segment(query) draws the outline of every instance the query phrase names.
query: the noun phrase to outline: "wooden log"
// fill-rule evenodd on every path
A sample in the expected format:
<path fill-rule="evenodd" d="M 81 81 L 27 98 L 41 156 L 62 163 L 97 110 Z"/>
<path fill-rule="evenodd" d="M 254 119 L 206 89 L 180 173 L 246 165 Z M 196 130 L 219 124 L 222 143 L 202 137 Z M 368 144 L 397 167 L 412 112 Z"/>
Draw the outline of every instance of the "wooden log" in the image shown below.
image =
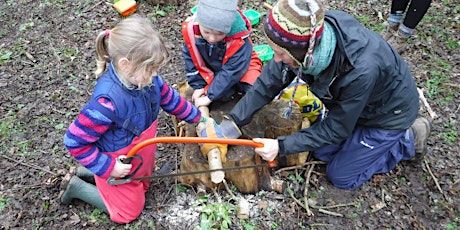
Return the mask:
<path fill-rule="evenodd" d="M 307 161 L 309 154 L 309 152 L 301 152 L 303 153 L 295 154 L 291 154 L 286 156 L 286 162 L 285 166 L 288 166 L 301 165 Z M 310 127 L 310 121 L 307 119 L 309 118 L 304 117 L 302 120 L 301 130 L 302 129 L 304 129 Z"/>
<path fill-rule="evenodd" d="M 209 169 L 211 170 L 218 169 L 223 169 L 222 164 L 221 153 L 219 149 L 217 148 L 212 148 L 208 153 L 204 153 L 202 154 L 206 154 L 208 162 Z M 216 171 L 210 173 L 212 182 L 217 184 L 222 182 L 225 177 L 225 172 L 223 171 Z M 208 118 L 210 117 L 208 107 L 204 106 L 200 106 L 199 109 L 201 111 L 201 115 Z"/>
<path fill-rule="evenodd" d="M 292 108 L 292 113 L 290 118 L 283 117 L 283 112 L 289 105 L 288 101 L 274 101 L 255 113 L 251 122 L 243 128 L 244 138 L 251 139 L 255 137 L 262 137 L 275 138 L 281 135 L 288 135 L 299 130 L 302 124 L 302 118 L 298 106 L 294 105 Z M 234 186 L 242 193 L 255 193 L 261 190 L 283 192 L 285 186 L 284 181 L 275 178 L 271 176 L 271 171 L 269 167 L 257 167 L 225 172 L 225 180 Z M 253 166 L 267 163 L 254 152 L 254 147 L 228 145 L 227 161 L 221 164 L 223 168 L 227 168 L 239 166 Z M 195 144 L 185 144 L 182 154 L 182 159 L 180 167 L 180 172 L 189 172 L 201 170 L 207 170 L 209 167 L 208 163 L 201 153 L 199 145 Z M 180 182 L 192 185 L 206 187 L 207 192 L 214 188 L 223 189 L 223 183 L 216 184 L 211 179 L 210 174 L 196 174 L 179 177 Z M 235 100 L 224 103 L 213 103 L 209 108 L 211 117 L 220 123 L 224 114 L 228 114 L 240 98 L 236 98 Z M 306 160 L 305 156 L 300 157 L 294 154 L 290 160 L 285 159 L 280 162 L 280 166 L 297 165 L 303 164 Z M 179 91 L 181 95 L 190 100 L 193 90 L 185 83 L 178 83 Z M 187 125 L 185 129 L 185 136 L 196 136 L 195 126 Z"/>
<path fill-rule="evenodd" d="M 250 139 L 257 137 L 263 137 L 275 139 L 279 136 L 289 135 L 296 132 L 302 128 L 306 128 L 310 126 L 310 123 L 308 119 L 302 119 L 299 108 L 295 103 L 291 109 L 291 114 L 289 118 L 284 117 L 285 110 L 289 107 L 289 102 L 286 100 L 281 100 L 279 101 L 274 101 L 267 105 L 253 116 L 252 121 L 247 125 L 243 127 L 243 133 Z M 287 156 L 279 157 L 275 159 L 278 163 L 280 167 L 286 167 L 304 164 L 308 157 L 308 152 L 302 152 L 304 153 L 292 154 Z"/>
<path fill-rule="evenodd" d="M 225 179 L 234 186 L 242 193 L 255 193 L 263 189 L 269 191 L 276 191 L 281 193 L 283 190 L 284 182 L 271 177 L 270 174 L 270 169 L 267 167 L 258 167 L 256 168 L 249 168 L 232 171 L 227 171 L 225 175 Z M 263 163 L 258 155 L 253 153 L 253 147 L 241 146 L 229 146 L 226 162 L 222 164 L 223 168 L 227 168 L 239 166 L 251 166 Z M 207 170 L 209 166 L 207 160 L 202 156 L 198 145 L 186 144 L 183 150 L 183 154 L 180 169 L 181 172 L 190 172 L 202 170 Z M 223 184 L 221 183 L 217 184 L 212 181 L 210 174 L 196 174 L 179 177 L 179 181 L 195 186 L 202 185 L 209 191 L 213 188 L 223 189 Z"/>

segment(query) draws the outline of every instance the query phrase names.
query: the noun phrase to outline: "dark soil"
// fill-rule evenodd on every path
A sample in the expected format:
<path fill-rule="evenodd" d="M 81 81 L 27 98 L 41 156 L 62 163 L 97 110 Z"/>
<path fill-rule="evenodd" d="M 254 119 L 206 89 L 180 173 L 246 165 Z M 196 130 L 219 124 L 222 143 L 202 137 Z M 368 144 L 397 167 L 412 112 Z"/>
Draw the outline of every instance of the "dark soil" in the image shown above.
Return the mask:
<path fill-rule="evenodd" d="M 67 153 L 62 141 L 67 127 L 76 117 L 80 109 L 89 98 L 94 84 L 95 56 L 94 39 L 100 31 L 114 26 L 121 18 L 107 1 L 65 1 L 1 0 L 0 5 L 0 132 L 1 149 L 0 166 L 0 229 L 192 229 L 200 225 L 202 208 L 220 202 L 229 210 L 230 229 L 299 229 L 303 228 L 332 229 L 460 229 L 460 151 L 459 138 L 460 96 L 459 7 L 455 0 L 434 2 L 410 42 L 411 47 L 403 56 L 409 64 L 419 88 L 423 89 L 429 107 L 422 103 L 420 112 L 428 117 L 430 108 L 436 115 L 425 161 L 416 163 L 402 162 L 389 173 L 376 176 L 355 191 L 347 191 L 333 187 L 324 174 L 324 165 L 316 165 L 307 179 L 310 166 L 282 172 L 274 175 L 288 183 L 293 195 L 262 191 L 256 194 L 240 194 L 234 190 L 235 196 L 245 198 L 250 204 L 250 217 L 247 221 L 238 219 L 234 210 L 235 203 L 225 189 L 207 194 L 208 201 L 196 195 L 192 187 L 179 184 L 172 178 L 152 181 L 145 210 L 138 219 L 127 225 L 119 225 L 111 222 L 106 215 L 77 199 L 67 206 L 56 200 L 62 178 L 77 162 Z M 159 71 L 171 86 L 186 79 L 180 54 L 182 41 L 180 24 L 189 14 L 194 3 L 182 0 L 175 8 L 165 5 L 157 5 L 149 1 L 138 1 L 138 11 L 152 19 L 171 49 L 172 58 L 169 64 Z M 388 13 L 391 1 L 329 1 L 329 7 L 346 11 L 356 16 L 367 27 L 380 32 L 383 28 L 384 16 Z M 157 170 L 166 173 L 176 170 L 180 161 L 180 145 L 160 144 L 157 156 Z M 170 116 L 161 111 L 159 136 L 174 136 L 174 131 Z M 260 12 L 266 12 L 260 1 L 242 1 L 241 9 L 254 9 Z M 260 23 L 254 27 L 254 44 L 264 44 Z M 306 188 L 310 209 L 303 208 Z M 221 222 L 215 221 L 217 230 Z"/>

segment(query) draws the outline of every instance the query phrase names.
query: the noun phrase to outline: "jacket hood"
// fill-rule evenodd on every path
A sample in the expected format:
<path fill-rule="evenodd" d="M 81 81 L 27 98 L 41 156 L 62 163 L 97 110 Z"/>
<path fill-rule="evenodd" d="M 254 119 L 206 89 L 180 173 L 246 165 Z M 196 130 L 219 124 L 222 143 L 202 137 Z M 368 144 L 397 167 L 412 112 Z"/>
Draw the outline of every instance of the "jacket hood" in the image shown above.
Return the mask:
<path fill-rule="evenodd" d="M 326 19 L 329 23 L 333 24 L 338 42 L 339 49 L 344 52 L 352 67 L 358 56 L 363 52 L 365 48 L 370 42 L 364 27 L 362 27 L 360 22 L 352 16 L 345 12 L 341 11 L 332 10 L 330 11 L 326 11 Z"/>
<path fill-rule="evenodd" d="M 236 16 L 229 33 L 228 33 L 226 39 L 225 37 L 224 41 L 227 41 L 238 38 L 243 38 L 243 39 L 249 36 L 252 29 L 251 23 L 249 19 L 239 10 L 238 10 L 236 14 Z"/>

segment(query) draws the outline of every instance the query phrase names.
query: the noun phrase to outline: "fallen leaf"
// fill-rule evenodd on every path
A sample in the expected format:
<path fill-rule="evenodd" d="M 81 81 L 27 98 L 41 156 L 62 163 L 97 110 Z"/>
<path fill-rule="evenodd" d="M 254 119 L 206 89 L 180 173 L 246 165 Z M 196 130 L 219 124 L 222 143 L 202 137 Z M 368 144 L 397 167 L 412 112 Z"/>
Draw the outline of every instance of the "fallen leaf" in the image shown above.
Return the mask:
<path fill-rule="evenodd" d="M 75 212 L 70 218 L 71 219 L 67 222 L 70 224 L 77 224 L 81 221 L 79 217 Z"/>
<path fill-rule="evenodd" d="M 268 206 L 268 202 L 263 200 L 259 201 L 258 200 L 258 205 L 262 210 L 262 211 L 266 212 L 265 211 Z"/>

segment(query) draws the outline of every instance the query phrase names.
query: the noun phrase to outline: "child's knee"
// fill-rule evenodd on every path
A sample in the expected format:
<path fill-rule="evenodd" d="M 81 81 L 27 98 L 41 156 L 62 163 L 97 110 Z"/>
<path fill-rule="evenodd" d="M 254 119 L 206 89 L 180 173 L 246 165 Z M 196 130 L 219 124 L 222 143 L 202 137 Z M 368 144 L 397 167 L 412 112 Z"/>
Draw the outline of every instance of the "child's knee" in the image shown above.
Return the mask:
<path fill-rule="evenodd" d="M 143 209 L 133 208 L 133 209 L 122 212 L 110 213 L 110 219 L 114 222 L 120 224 L 126 224 L 131 222 L 137 219 L 140 215 Z"/>
<path fill-rule="evenodd" d="M 139 217 L 144 208 L 145 200 L 144 196 L 134 196 L 132 197 L 136 199 L 131 199 L 129 200 L 125 199 L 124 202 L 118 202 L 109 209 L 110 217 L 110 219 L 114 222 L 121 224 L 125 224 L 129 223 L 133 221 Z"/>

